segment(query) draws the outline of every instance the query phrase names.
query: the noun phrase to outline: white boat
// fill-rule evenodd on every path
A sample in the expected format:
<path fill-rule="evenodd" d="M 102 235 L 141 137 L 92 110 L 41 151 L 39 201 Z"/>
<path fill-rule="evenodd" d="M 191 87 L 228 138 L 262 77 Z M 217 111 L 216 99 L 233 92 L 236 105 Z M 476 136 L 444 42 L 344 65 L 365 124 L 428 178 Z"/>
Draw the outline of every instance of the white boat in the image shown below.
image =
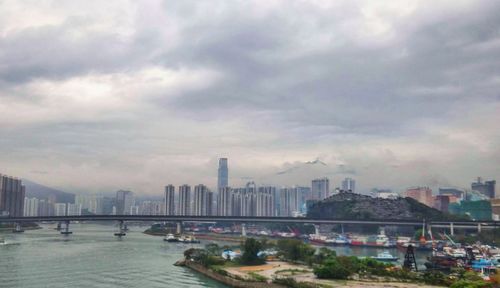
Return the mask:
<path fill-rule="evenodd" d="M 391 262 L 399 260 L 398 259 L 398 257 L 396 257 L 391 254 L 387 251 L 383 251 L 385 252 L 380 253 L 379 252 L 377 256 L 373 256 L 370 258 L 380 261 L 391 261 Z"/>
<path fill-rule="evenodd" d="M 166 235 L 164 239 L 164 241 L 171 242 L 179 242 L 179 239 L 174 236 L 174 235 L 170 233 Z"/>

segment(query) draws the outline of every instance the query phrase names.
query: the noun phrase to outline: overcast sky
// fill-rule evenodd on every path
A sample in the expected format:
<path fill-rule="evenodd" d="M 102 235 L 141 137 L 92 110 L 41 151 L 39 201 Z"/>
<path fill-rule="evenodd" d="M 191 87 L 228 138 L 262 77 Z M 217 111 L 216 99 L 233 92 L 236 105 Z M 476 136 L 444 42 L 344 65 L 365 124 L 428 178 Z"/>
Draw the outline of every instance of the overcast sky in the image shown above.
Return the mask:
<path fill-rule="evenodd" d="M 0 1 L 0 173 L 21 177 L 69 191 L 105 192 L 123 188 L 146 194 L 160 194 L 165 184 L 204 183 L 215 189 L 218 157 L 229 157 L 230 186 L 242 185 L 250 178 L 261 184 L 306 185 L 315 177 L 329 176 L 335 188 L 344 177 L 356 178 L 360 192 L 376 187 L 391 187 L 397 190 L 416 185 L 468 187 L 475 176 L 500 180 L 500 1 L 288 1 L 14 1 Z M 317 158 L 326 164 L 304 164 Z"/>

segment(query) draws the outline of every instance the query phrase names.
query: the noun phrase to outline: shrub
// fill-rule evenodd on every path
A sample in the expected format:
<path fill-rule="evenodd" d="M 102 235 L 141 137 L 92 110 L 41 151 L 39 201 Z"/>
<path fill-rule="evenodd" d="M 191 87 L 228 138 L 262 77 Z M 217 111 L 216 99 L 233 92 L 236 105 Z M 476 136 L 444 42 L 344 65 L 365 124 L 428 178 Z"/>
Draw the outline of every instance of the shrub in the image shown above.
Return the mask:
<path fill-rule="evenodd" d="M 324 264 L 314 268 L 314 273 L 318 278 L 323 279 L 348 279 L 348 277 L 354 272 L 350 271 L 335 259 L 331 258 L 333 259 L 326 260 Z"/>
<path fill-rule="evenodd" d="M 462 280 L 460 280 L 456 282 L 452 284 L 451 284 L 450 288 L 486 288 L 493 287 L 493 284 L 491 283 L 486 282 L 482 280 L 476 281 Z"/>
<path fill-rule="evenodd" d="M 208 267 L 216 265 L 222 265 L 226 262 L 225 261 L 222 257 L 209 255 L 205 253 L 202 256 L 199 260 L 200 264 L 201 264 L 206 267 Z"/>
<path fill-rule="evenodd" d="M 255 272 L 249 272 L 248 275 L 254 280 L 260 282 L 267 282 L 268 278 L 259 274 Z"/>
<path fill-rule="evenodd" d="M 302 242 L 301 240 L 293 239 L 280 239 L 277 243 L 278 253 L 286 259 L 292 261 L 301 261 L 306 262 L 310 260 L 314 255 L 316 250 L 310 245 Z"/>
<path fill-rule="evenodd" d="M 427 271 L 429 272 L 425 272 L 422 276 L 422 279 L 424 283 L 434 285 L 443 285 L 447 286 L 451 283 L 448 283 L 446 275 L 441 272 L 437 271 Z"/>
<path fill-rule="evenodd" d="M 317 288 L 321 287 L 321 285 L 307 282 L 297 282 L 294 278 L 290 278 L 289 277 L 285 278 L 277 278 L 273 279 L 273 283 L 281 285 L 288 287 L 295 288 Z"/>

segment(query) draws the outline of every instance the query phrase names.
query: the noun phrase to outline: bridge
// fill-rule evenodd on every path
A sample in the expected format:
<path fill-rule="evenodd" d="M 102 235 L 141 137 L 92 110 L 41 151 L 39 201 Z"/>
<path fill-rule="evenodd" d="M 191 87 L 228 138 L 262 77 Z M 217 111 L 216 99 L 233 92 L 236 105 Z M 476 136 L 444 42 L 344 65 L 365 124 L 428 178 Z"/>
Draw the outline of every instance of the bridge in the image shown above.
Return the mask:
<path fill-rule="evenodd" d="M 184 216 L 178 215 L 82 215 L 78 216 L 45 216 L 23 217 L 0 217 L 0 222 L 8 222 L 16 224 L 16 229 L 20 229 L 21 223 L 32 222 L 57 222 L 66 224 L 65 230 L 62 233 L 72 234 L 69 230 L 69 223 L 76 221 L 82 222 L 87 221 L 117 221 L 120 225 L 120 233 L 116 233 L 117 236 L 125 236 L 123 225 L 126 221 L 133 222 L 143 221 L 152 222 L 172 222 L 177 223 L 177 232 L 181 232 L 182 223 L 188 222 L 203 223 L 201 222 L 221 223 L 237 223 L 242 224 L 243 230 L 246 223 L 293 223 L 310 224 L 315 226 L 323 224 L 341 224 L 389 226 L 422 226 L 423 222 L 429 227 L 440 228 L 449 228 L 452 235 L 454 234 L 454 229 L 477 229 L 478 233 L 484 229 L 491 229 L 500 228 L 500 221 L 475 221 L 471 220 L 467 221 L 462 220 L 458 221 L 440 221 L 410 220 L 389 219 L 379 220 L 334 219 L 304 218 L 306 217 L 265 217 L 243 216 L 192 216 L 188 215 Z M 245 230 L 241 232 L 245 235 Z"/>

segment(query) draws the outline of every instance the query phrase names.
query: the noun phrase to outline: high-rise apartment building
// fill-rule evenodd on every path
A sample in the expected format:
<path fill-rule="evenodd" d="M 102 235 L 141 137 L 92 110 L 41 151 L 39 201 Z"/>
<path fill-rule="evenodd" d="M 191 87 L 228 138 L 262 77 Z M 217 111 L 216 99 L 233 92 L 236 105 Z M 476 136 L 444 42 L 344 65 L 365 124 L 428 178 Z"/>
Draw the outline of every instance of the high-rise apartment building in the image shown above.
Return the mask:
<path fill-rule="evenodd" d="M 170 184 L 165 187 L 164 203 L 165 211 L 164 215 L 175 215 L 175 186 L 174 186 Z"/>
<path fill-rule="evenodd" d="M 406 196 L 414 199 L 430 207 L 433 207 L 434 201 L 433 202 L 434 199 L 432 194 L 432 190 L 428 187 L 413 187 L 407 189 L 405 194 Z"/>
<path fill-rule="evenodd" d="M 135 204 L 135 200 L 134 195 L 132 191 L 130 191 L 120 190 L 116 192 L 116 200 L 115 198 L 116 214 L 119 215 L 130 215 L 131 213 L 131 207 L 136 205 Z"/>
<path fill-rule="evenodd" d="M 347 177 L 342 182 L 342 190 L 347 191 L 351 191 L 351 192 L 355 193 L 355 180 L 351 178 Z"/>
<path fill-rule="evenodd" d="M 185 184 L 181 186 L 179 186 L 179 196 L 177 214 L 180 215 L 191 215 L 191 188 L 189 185 Z"/>
<path fill-rule="evenodd" d="M 257 192 L 256 199 L 256 211 L 255 216 L 276 216 L 276 188 L 270 186 L 264 187 L 259 187 Z"/>
<path fill-rule="evenodd" d="M 66 207 L 67 209 L 66 215 L 69 216 L 80 216 L 81 214 L 82 208 L 81 204 L 67 203 Z"/>
<path fill-rule="evenodd" d="M 231 188 L 227 186 L 221 188 L 217 196 L 217 215 L 220 216 L 233 216 L 233 207 L 235 200 L 235 195 Z"/>
<path fill-rule="evenodd" d="M 473 182 L 471 185 L 471 189 L 475 191 L 477 191 L 491 199 L 492 198 L 496 198 L 500 198 L 500 195 L 497 197 L 496 194 L 495 188 L 496 182 L 495 180 L 483 182 L 481 177 L 477 177 L 477 182 Z"/>
<path fill-rule="evenodd" d="M 290 188 L 282 188 L 280 191 L 280 216 L 286 217 L 291 216 L 295 216 L 301 212 L 301 207 L 303 203 L 302 200 L 303 196 L 302 195 L 304 190 L 302 188 L 304 187 L 294 187 Z"/>
<path fill-rule="evenodd" d="M 54 203 L 54 211 L 55 216 L 67 216 L 67 207 L 66 203 Z"/>
<path fill-rule="evenodd" d="M 39 199 L 35 198 L 29 198 L 25 197 L 24 204 L 24 216 L 39 216 Z"/>
<path fill-rule="evenodd" d="M 24 215 L 25 191 L 25 187 L 20 179 L 0 174 L 0 215 L 9 215 L 15 217 Z"/>
<path fill-rule="evenodd" d="M 89 213 L 99 215 L 103 214 L 103 197 L 96 195 L 76 195 L 75 200 L 75 204 L 80 205 L 81 205 L 81 210 L 86 212 L 84 213 Z"/>
<path fill-rule="evenodd" d="M 195 186 L 194 192 L 193 207 L 193 215 L 198 216 L 207 216 L 212 215 L 213 207 L 213 194 L 204 184 L 200 184 Z"/>
<path fill-rule="evenodd" d="M 160 201 L 143 201 L 138 207 L 138 212 L 137 210 L 138 215 L 160 215 L 164 214 L 164 202 Z M 133 214 L 133 212 L 130 213 Z"/>
<path fill-rule="evenodd" d="M 226 158 L 221 158 L 219 159 L 218 176 L 218 181 L 217 192 L 221 191 L 222 188 L 227 187 L 228 187 L 228 159 Z"/>
<path fill-rule="evenodd" d="M 325 177 L 325 178 L 316 179 L 312 180 L 311 195 L 311 199 L 314 200 L 322 200 L 330 196 L 330 186 L 329 179 Z"/>

